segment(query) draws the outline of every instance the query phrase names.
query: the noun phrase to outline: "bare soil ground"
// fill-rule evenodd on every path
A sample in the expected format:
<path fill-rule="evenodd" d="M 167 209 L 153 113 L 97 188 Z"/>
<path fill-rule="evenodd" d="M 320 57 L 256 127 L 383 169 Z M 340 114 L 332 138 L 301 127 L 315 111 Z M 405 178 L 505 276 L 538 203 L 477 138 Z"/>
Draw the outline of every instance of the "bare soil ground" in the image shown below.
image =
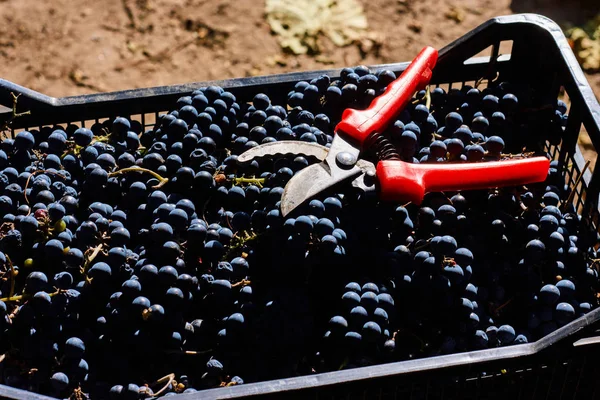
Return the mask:
<path fill-rule="evenodd" d="M 281 50 L 265 19 L 263 1 L 239 0 L 0 0 L 0 77 L 53 96 L 60 96 L 197 81 L 362 64 L 373 64 L 409 60 L 425 44 L 442 47 L 491 17 L 516 12 L 540 12 L 561 21 L 582 19 L 582 12 L 569 1 L 557 3 L 540 0 L 501 0 L 362 0 L 374 41 L 340 48 L 325 42 L 325 50 L 321 56 L 291 56 Z M 594 81 L 597 87 L 600 82 L 595 76 Z"/>

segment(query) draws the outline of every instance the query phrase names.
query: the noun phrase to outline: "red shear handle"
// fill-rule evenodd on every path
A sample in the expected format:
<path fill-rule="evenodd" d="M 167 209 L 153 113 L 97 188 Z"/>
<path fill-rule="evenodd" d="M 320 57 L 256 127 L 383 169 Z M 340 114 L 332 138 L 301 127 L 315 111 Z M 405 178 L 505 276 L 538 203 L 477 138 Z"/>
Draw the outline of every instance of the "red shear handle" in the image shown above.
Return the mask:
<path fill-rule="evenodd" d="M 345 109 L 342 119 L 335 128 L 336 132 L 342 131 L 355 139 L 361 144 L 374 132 L 381 133 L 385 128 L 404 108 L 411 99 L 415 92 L 422 89 L 428 84 L 432 74 L 432 70 L 436 63 L 438 54 L 437 50 L 431 47 L 425 47 L 406 69 L 399 78 L 388 85 L 384 93 L 376 98 L 366 110 Z"/>
<path fill-rule="evenodd" d="M 482 189 L 506 186 L 513 186 L 544 181 L 548 173 L 550 162 L 546 157 L 536 157 L 526 159 L 492 162 L 445 164 L 412 164 L 400 161 L 389 160 L 379 162 L 377 166 L 377 174 L 380 185 L 380 199 L 394 201 L 411 201 L 416 204 L 420 204 L 424 197 L 425 193 L 440 191 L 453 191 Z"/>

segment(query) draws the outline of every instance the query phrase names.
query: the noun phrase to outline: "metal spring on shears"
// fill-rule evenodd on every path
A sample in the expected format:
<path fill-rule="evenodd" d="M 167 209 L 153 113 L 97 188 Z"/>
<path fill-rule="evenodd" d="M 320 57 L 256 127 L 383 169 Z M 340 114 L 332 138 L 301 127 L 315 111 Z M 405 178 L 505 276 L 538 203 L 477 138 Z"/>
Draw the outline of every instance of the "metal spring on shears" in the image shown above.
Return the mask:
<path fill-rule="evenodd" d="M 387 138 L 382 135 L 378 135 L 370 146 L 373 150 L 379 161 L 386 160 L 400 160 L 400 156 L 395 147 L 393 143 Z"/>

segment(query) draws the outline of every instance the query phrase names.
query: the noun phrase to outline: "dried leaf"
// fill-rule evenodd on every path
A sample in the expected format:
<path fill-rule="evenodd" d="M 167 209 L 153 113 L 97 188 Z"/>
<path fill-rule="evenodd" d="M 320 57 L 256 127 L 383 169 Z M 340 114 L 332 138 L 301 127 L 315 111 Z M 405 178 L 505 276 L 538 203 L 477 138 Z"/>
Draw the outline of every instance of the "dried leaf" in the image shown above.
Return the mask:
<path fill-rule="evenodd" d="M 460 8 L 455 6 L 451 6 L 449 10 L 445 13 L 446 18 L 453 20 L 457 23 L 461 23 L 464 19 L 465 18 L 464 11 Z"/>
<path fill-rule="evenodd" d="M 382 34 L 370 33 L 364 37 L 358 40 L 358 46 L 361 53 L 364 58 L 368 54 L 373 54 L 379 58 L 381 48 L 384 42 L 385 38 Z"/>
<path fill-rule="evenodd" d="M 69 73 L 69 78 L 78 86 L 85 86 L 85 80 L 88 78 L 84 74 L 80 69 L 74 68 Z"/>
<path fill-rule="evenodd" d="M 585 71 L 591 73 L 600 71 L 600 25 L 598 25 L 592 35 L 590 35 L 583 29 L 578 27 L 574 28 L 567 32 L 567 34 L 572 44 L 573 50 L 580 64 Z"/>
<path fill-rule="evenodd" d="M 362 38 L 368 29 L 367 21 L 361 5 L 357 0 L 266 0 L 266 7 L 267 20 L 273 32 L 278 35 L 280 44 L 283 48 L 296 54 L 319 53 L 318 39 L 322 34 L 327 37 L 337 46 L 344 46 L 352 43 Z"/>
<path fill-rule="evenodd" d="M 327 65 L 331 64 L 335 64 L 335 60 L 330 57 L 326 55 L 319 55 L 315 57 L 315 61 L 322 64 L 327 64 Z"/>
<path fill-rule="evenodd" d="M 273 55 L 275 56 L 268 57 L 266 60 L 267 65 L 272 66 L 287 66 L 287 60 L 283 57 L 280 55 Z"/>
<path fill-rule="evenodd" d="M 128 50 L 132 53 L 135 53 L 138 49 L 138 47 L 136 43 L 128 40 L 126 43 L 126 46 Z"/>

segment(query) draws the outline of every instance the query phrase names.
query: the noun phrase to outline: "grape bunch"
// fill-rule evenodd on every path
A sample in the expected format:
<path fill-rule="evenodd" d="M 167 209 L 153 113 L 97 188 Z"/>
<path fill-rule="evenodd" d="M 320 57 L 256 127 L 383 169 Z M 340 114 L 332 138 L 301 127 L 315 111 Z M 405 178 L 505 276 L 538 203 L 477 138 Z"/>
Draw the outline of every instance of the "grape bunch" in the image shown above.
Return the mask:
<path fill-rule="evenodd" d="M 335 118 L 339 118 L 343 110 L 347 108 L 355 108 L 362 109 L 368 107 L 374 98 L 383 93 L 387 85 L 395 80 L 397 76 L 391 71 L 385 69 L 373 74 L 366 66 L 360 66 L 353 68 L 345 68 L 341 70 L 340 78 L 333 80 L 327 75 L 322 75 L 309 82 L 303 81 L 297 83 L 287 96 L 287 105 L 292 108 L 299 108 L 314 113 L 325 112 Z"/>
<path fill-rule="evenodd" d="M 397 77 L 391 70 L 374 72 L 361 66 L 342 70 L 339 80 L 323 75 L 309 82 L 299 82 L 281 102 L 259 92 L 242 99 L 217 86 L 203 87 L 182 98 L 149 129 L 123 116 L 87 127 L 57 125 L 20 133 L 0 143 L 0 315 L 1 379 L 7 385 L 59 397 L 127 399 L 143 399 L 430 356 L 499 347 L 537 340 L 598 306 L 597 240 L 574 207 L 562 166 L 553 161 L 545 183 L 489 190 L 427 194 L 421 205 L 388 203 L 343 184 L 301 206 L 294 215 L 283 217 L 279 207 L 286 183 L 312 161 L 303 155 L 282 155 L 240 164 L 237 156 L 254 146 L 282 140 L 299 140 L 329 146 L 344 108 L 364 109 Z M 568 116 L 564 101 L 542 104 L 534 88 L 502 82 L 483 89 L 465 86 L 444 91 L 441 87 L 421 91 L 384 133 L 387 149 L 408 163 L 484 162 L 543 153 L 547 142 L 558 144 Z M 376 149 L 363 155 L 375 163 L 384 156 Z"/>

